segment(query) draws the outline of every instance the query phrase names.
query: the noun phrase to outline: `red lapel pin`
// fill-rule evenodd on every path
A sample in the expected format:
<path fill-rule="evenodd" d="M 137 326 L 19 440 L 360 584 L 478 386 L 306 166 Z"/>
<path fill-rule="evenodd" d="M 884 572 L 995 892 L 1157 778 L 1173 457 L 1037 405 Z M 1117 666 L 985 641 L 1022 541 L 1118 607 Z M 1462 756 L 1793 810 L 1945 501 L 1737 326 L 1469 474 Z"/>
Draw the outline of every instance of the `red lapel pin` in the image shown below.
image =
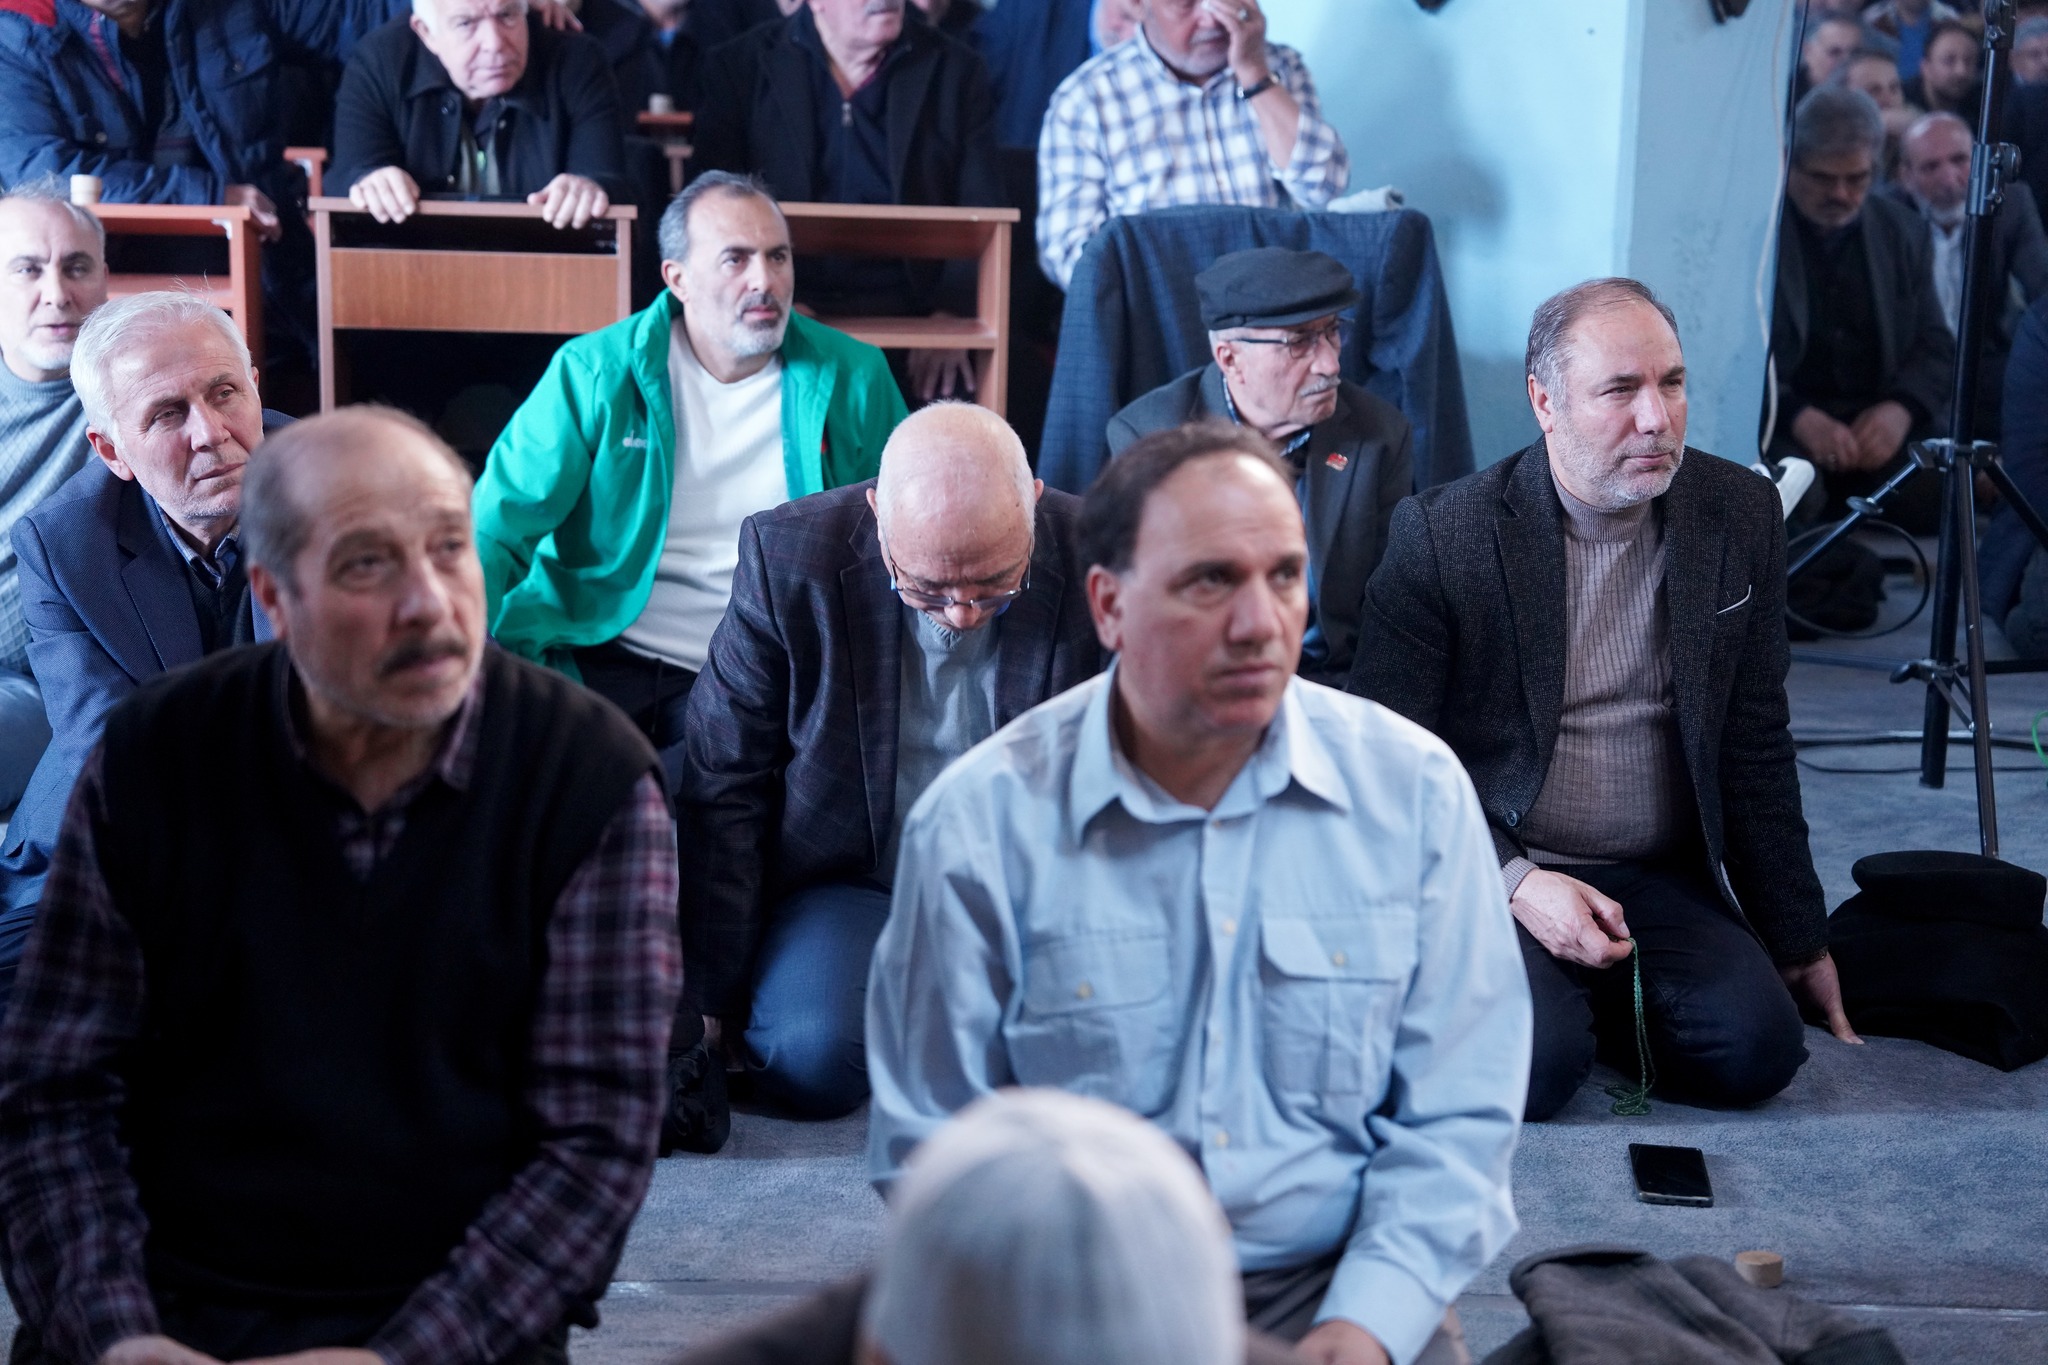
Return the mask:
<path fill-rule="evenodd" d="M 1348 466 L 1348 457 L 1339 452 L 1333 452 L 1326 457 L 1326 463 L 1329 468 L 1340 472 Z"/>

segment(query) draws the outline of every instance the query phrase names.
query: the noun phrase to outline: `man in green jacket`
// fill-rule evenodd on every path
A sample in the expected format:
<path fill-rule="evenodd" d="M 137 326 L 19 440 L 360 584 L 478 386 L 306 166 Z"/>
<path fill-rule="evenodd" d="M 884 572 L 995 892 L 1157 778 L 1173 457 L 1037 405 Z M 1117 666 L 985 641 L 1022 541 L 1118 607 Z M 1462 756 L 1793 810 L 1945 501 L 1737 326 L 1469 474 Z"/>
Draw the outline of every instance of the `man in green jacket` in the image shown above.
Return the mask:
<path fill-rule="evenodd" d="M 906 411 L 881 351 L 791 311 L 794 278 L 788 230 L 777 204 L 756 180 L 707 172 L 672 202 L 659 225 L 665 291 L 647 310 L 564 345 L 492 450 L 473 499 L 492 633 L 504 648 L 577 676 L 627 711 L 673 767 L 683 707 L 729 596 L 740 524 L 748 516 L 789 500 L 876 476 L 882 447 Z"/>

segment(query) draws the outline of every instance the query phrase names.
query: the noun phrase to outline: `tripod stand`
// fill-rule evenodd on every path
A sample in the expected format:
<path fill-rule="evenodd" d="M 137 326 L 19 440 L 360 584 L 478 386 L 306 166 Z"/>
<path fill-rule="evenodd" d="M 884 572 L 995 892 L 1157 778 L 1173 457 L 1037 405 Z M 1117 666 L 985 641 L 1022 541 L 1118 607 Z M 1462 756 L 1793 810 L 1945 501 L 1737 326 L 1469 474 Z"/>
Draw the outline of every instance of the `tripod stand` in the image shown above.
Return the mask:
<path fill-rule="evenodd" d="M 1984 70 L 1979 139 L 1974 147 L 1963 251 L 1964 273 L 1951 404 L 1950 436 L 1912 444 L 1909 461 L 1870 497 L 1850 499 L 1850 513 L 1787 569 L 1793 579 L 1864 520 L 1881 515 L 1885 501 L 1912 479 L 1931 473 L 1943 483 L 1930 647 L 1927 656 L 1900 664 L 1892 673 L 1893 682 L 1924 681 L 1927 689 L 1921 736 L 1921 784 L 1939 789 L 1945 782 L 1951 711 L 1962 721 L 1972 742 L 1981 851 L 1991 858 L 1999 852 L 1988 680 L 1992 674 L 2043 670 L 2048 663 L 2021 660 L 1992 665 L 1985 660 L 1976 543 L 1976 474 L 1984 473 L 2043 549 L 2048 551 L 2048 524 L 2028 502 L 2003 465 L 1993 444 L 1974 439 L 1980 355 L 1993 304 L 1993 281 L 1987 278 L 1996 216 L 2018 164 L 2018 149 L 1999 140 L 2016 15 L 2015 0 L 1988 0 L 1985 5 Z M 1957 659 L 1956 634 L 1959 622 L 1965 631 L 1964 659 Z"/>

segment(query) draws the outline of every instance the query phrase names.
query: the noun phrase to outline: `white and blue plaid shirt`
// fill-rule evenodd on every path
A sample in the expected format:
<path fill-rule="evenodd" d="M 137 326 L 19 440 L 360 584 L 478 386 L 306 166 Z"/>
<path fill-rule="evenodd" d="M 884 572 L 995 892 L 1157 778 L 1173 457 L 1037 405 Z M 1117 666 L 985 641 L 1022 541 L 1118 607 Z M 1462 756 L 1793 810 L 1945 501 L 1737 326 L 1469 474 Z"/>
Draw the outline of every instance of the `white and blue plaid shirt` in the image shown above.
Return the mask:
<path fill-rule="evenodd" d="M 1038 152 L 1040 200 L 1036 239 L 1046 274 L 1064 289 L 1089 239 L 1110 217 L 1181 205 L 1212 204 L 1319 209 L 1345 190 L 1349 161 L 1338 133 L 1323 117 L 1307 68 L 1293 48 L 1268 45 L 1270 74 L 1298 101 L 1300 128 L 1287 166 L 1273 167 L 1252 109 L 1236 97 L 1237 84 L 1228 66 L 1200 85 L 1183 82 L 1151 48 L 1143 32 L 1086 62 L 1057 87 L 1043 124 Z"/>

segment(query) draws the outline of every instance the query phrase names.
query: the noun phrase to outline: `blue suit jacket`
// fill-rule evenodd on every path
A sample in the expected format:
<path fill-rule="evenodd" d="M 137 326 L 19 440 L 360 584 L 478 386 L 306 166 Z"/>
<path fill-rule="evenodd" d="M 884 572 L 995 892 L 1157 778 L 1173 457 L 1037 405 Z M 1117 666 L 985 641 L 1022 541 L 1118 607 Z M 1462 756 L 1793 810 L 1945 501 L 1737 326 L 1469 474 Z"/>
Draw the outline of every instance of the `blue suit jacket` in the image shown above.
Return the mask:
<path fill-rule="evenodd" d="M 743 1014 L 754 954 L 773 901 L 812 884 L 873 878 L 894 827 L 903 608 L 892 588 L 866 498 L 869 481 L 797 500 L 750 517 L 743 525 L 730 607 L 712 636 L 707 663 L 689 694 L 677 811 L 683 882 L 680 910 L 689 997 L 703 1014 Z M 994 657 L 997 726 L 1101 671 L 1104 659 L 1088 609 L 1077 539 L 1079 500 L 1048 489 L 1038 504 L 1029 586 L 1004 615 Z"/>
<path fill-rule="evenodd" d="M 0 908 L 15 909 L 35 902 L 74 784 L 101 733 L 108 710 L 151 678 L 202 658 L 200 626 L 185 578 L 189 572 L 153 502 L 137 483 L 118 479 L 96 457 L 13 527 L 22 606 L 31 636 L 29 662 L 43 695 L 53 737 L 29 782 L 0 853 Z M 270 624 L 259 608 L 253 610 L 256 641 L 272 639 Z M 290 419 L 266 411 L 266 430 Z"/>

